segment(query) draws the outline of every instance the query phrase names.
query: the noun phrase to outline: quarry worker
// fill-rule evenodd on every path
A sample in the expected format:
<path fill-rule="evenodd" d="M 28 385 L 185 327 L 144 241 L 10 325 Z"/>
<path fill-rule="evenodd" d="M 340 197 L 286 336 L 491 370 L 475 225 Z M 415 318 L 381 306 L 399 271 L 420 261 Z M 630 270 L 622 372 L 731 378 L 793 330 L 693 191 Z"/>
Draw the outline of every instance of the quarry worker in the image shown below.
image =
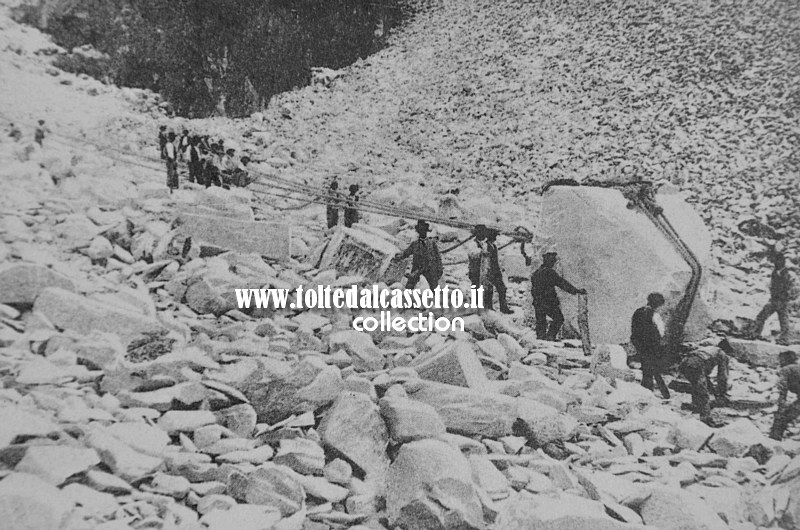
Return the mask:
<path fill-rule="evenodd" d="M 350 193 L 346 201 L 346 206 L 344 210 L 344 225 L 348 228 L 359 221 L 359 213 L 357 209 L 359 186 L 355 184 L 349 186 Z"/>
<path fill-rule="evenodd" d="M 250 159 L 248 156 L 244 156 L 238 161 L 237 168 L 234 172 L 233 179 L 233 185 L 240 187 L 246 187 L 251 181 L 249 175 L 249 171 L 247 168 L 248 163 L 249 165 Z"/>
<path fill-rule="evenodd" d="M 797 362 L 797 355 L 794 351 L 788 350 L 779 353 L 779 363 L 781 367 L 778 374 L 779 376 L 777 386 L 778 393 L 777 408 L 770 434 L 770 437 L 776 440 L 781 440 L 787 427 L 800 416 L 800 394 L 800 366 Z M 792 404 L 787 406 L 787 394 L 790 390 L 797 397 Z"/>
<path fill-rule="evenodd" d="M 167 127 L 165 125 L 161 125 L 159 128 L 158 140 L 159 144 L 159 149 L 161 160 L 166 159 L 166 155 L 165 150 L 168 139 L 167 136 L 167 130 L 166 132 Z"/>
<path fill-rule="evenodd" d="M 49 128 L 45 124 L 45 120 L 38 120 L 38 125 L 35 130 L 35 134 L 34 138 L 37 143 L 42 146 L 44 138 L 45 138 L 46 134 L 50 132 Z"/>
<path fill-rule="evenodd" d="M 206 163 L 205 180 L 205 184 L 206 188 L 210 187 L 212 184 L 218 186 L 222 185 L 220 178 L 221 154 L 219 144 L 212 144 L 211 151 Z"/>
<path fill-rule="evenodd" d="M 200 141 L 199 137 L 195 135 L 190 140 L 186 155 L 189 173 L 189 182 L 196 182 L 202 185 L 202 158 L 199 146 Z"/>
<path fill-rule="evenodd" d="M 777 253 L 773 259 L 774 263 L 774 269 L 771 276 L 770 287 L 770 299 L 758 314 L 751 335 L 752 339 L 760 337 L 766 321 L 773 313 L 777 313 L 781 331 L 778 342 L 784 344 L 788 343 L 791 331 L 789 315 L 789 305 L 796 296 L 794 280 L 791 273 L 786 265 L 786 259 L 783 253 Z"/>
<path fill-rule="evenodd" d="M 486 229 L 485 225 L 476 225 L 473 230 L 473 235 L 476 245 L 476 249 L 468 253 L 468 277 L 472 286 L 479 287 L 483 284 L 483 280 L 481 276 L 481 271 L 486 269 L 482 266 L 486 253 L 485 249 Z"/>
<path fill-rule="evenodd" d="M 327 192 L 327 204 L 326 208 L 327 222 L 327 226 L 329 229 L 338 225 L 339 219 L 339 208 L 341 204 L 341 195 L 338 189 L 339 185 L 337 180 L 333 179 L 330 183 Z"/>
<path fill-rule="evenodd" d="M 12 138 L 13 140 L 17 142 L 21 139 L 22 135 L 21 131 L 14 123 L 10 123 L 8 137 Z"/>
<path fill-rule="evenodd" d="M 179 153 L 181 160 L 188 161 L 187 152 L 189 148 L 190 144 L 190 139 L 188 130 L 184 129 L 180 138 L 178 142 L 178 147 Z"/>
<path fill-rule="evenodd" d="M 235 150 L 229 147 L 221 158 L 220 165 L 220 171 L 223 183 L 226 185 L 231 185 L 233 174 L 237 168 L 237 163 L 235 159 Z"/>
<path fill-rule="evenodd" d="M 176 136 L 174 132 L 170 132 L 167 137 L 167 142 L 164 149 L 167 171 L 167 185 L 169 188 L 171 193 L 179 187 L 177 167 L 177 149 L 174 142 Z"/>
<path fill-rule="evenodd" d="M 482 265 L 486 266 L 486 272 L 485 276 L 486 282 L 486 309 L 493 309 L 493 296 L 495 288 L 498 294 L 500 309 L 502 313 L 509 314 L 514 313 L 508 307 L 506 295 L 507 291 L 499 261 L 498 250 L 496 244 L 496 238 L 499 233 L 494 229 L 488 229 L 486 233 L 486 250 L 487 258 Z"/>
<path fill-rule="evenodd" d="M 555 289 L 557 287 L 570 294 L 586 294 L 586 290 L 577 288 L 559 275 L 554 268 L 558 260 L 557 253 L 553 252 L 543 253 L 543 264 L 531 275 L 531 290 L 536 323 L 535 325 L 537 338 L 551 341 L 555 340 L 564 322 L 564 318 L 560 308 L 560 302 Z M 548 316 L 551 320 L 548 330 L 547 322 Z"/>
<path fill-rule="evenodd" d="M 418 239 L 411 244 L 406 250 L 396 256 L 396 259 L 404 259 L 413 255 L 411 270 L 409 274 L 406 289 L 413 289 L 419 280 L 420 276 L 424 276 L 430 288 L 433 289 L 438 285 L 443 273 L 443 269 L 440 252 L 436 243 L 433 239 L 426 237 L 431 228 L 428 223 L 422 220 L 418 220 L 415 228 L 418 234 Z"/>
<path fill-rule="evenodd" d="M 690 382 L 692 399 L 691 409 L 699 415 L 701 420 L 707 423 L 712 423 L 711 416 L 710 395 L 712 391 L 715 396 L 717 405 L 728 405 L 728 396 L 729 354 L 733 351 L 727 340 L 722 340 L 716 346 L 707 344 L 691 350 L 684 355 L 679 367 L 679 372 Z M 710 375 L 716 369 L 716 386 L 711 382 Z"/>
<path fill-rule="evenodd" d="M 669 399 L 670 393 L 661 375 L 663 360 L 663 349 L 661 343 L 663 332 L 656 320 L 657 312 L 665 303 L 665 297 L 659 293 L 650 293 L 647 298 L 647 305 L 639 308 L 634 312 L 631 322 L 631 343 L 641 358 L 642 380 L 641 385 L 649 390 L 653 390 L 653 380 L 657 383 L 664 399 Z"/>

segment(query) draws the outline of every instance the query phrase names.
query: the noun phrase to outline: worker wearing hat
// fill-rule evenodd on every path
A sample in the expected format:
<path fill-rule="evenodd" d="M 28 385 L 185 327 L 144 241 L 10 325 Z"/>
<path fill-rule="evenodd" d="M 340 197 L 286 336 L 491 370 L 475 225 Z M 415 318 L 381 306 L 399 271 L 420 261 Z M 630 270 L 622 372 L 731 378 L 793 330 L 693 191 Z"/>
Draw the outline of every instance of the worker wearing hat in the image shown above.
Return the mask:
<path fill-rule="evenodd" d="M 395 259 L 404 259 L 413 255 L 411 271 L 408 276 L 408 280 L 406 286 L 407 289 L 413 289 L 419 280 L 420 276 L 424 276 L 431 290 L 438 285 L 443 273 L 443 269 L 440 252 L 435 240 L 427 237 L 430 227 L 426 221 L 419 220 L 415 228 L 418 234 L 418 239 L 411 244 L 405 251 L 397 255 Z"/>
<path fill-rule="evenodd" d="M 496 238 L 499 233 L 496 229 L 490 228 L 486 230 L 486 254 L 487 258 L 485 261 L 486 269 L 486 273 L 481 275 L 486 278 L 486 309 L 493 309 L 493 296 L 495 288 L 498 293 L 500 312 L 508 314 L 514 313 L 508 307 L 506 295 L 506 286 L 504 282 L 501 268 L 499 262 L 498 250 L 495 242 Z"/>
<path fill-rule="evenodd" d="M 531 276 L 531 291 L 535 313 L 537 338 L 552 341 L 556 339 L 564 320 L 560 307 L 560 302 L 555 289 L 557 287 L 571 294 L 586 294 L 586 290 L 577 288 L 563 278 L 553 269 L 558 260 L 556 252 L 548 252 L 543 255 L 543 263 Z M 551 321 L 548 329 L 547 321 L 548 317 Z"/>
<path fill-rule="evenodd" d="M 800 366 L 797 362 L 797 353 L 791 350 L 787 350 L 779 353 L 779 363 L 781 367 L 779 371 L 779 377 L 777 386 L 778 394 L 777 409 L 775 413 L 773 424 L 770 434 L 770 437 L 776 440 L 781 440 L 788 425 L 800 416 L 800 399 L 796 399 L 791 405 L 786 406 L 787 395 L 789 391 L 793 392 L 796 397 L 800 397 Z"/>
<path fill-rule="evenodd" d="M 349 194 L 346 199 L 346 206 L 343 213 L 345 227 L 350 228 L 354 224 L 358 222 L 360 217 L 358 212 L 357 205 L 359 198 L 358 192 L 360 187 L 356 184 L 351 184 L 349 187 Z"/>
<path fill-rule="evenodd" d="M 165 125 L 160 125 L 158 135 L 159 149 L 161 160 L 166 159 L 166 155 L 165 151 L 166 145 L 168 141 L 167 134 L 167 130 L 166 132 L 167 126 Z"/>
<path fill-rule="evenodd" d="M 45 124 L 45 120 L 41 119 L 38 122 L 38 126 L 36 127 L 34 139 L 41 147 L 45 138 L 46 134 L 50 132 L 49 128 Z"/>

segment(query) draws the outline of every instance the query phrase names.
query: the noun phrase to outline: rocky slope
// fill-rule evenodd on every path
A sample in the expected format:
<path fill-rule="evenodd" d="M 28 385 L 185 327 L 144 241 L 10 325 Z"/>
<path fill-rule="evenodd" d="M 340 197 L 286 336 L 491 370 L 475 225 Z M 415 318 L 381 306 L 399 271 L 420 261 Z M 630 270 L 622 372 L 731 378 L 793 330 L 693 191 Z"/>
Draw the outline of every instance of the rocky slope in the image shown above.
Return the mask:
<path fill-rule="evenodd" d="M 514 284 L 515 316 L 465 314 L 467 332 L 411 335 L 353 332 L 350 312 L 244 312 L 232 309 L 232 288 L 360 281 L 342 271 L 316 269 L 312 257 L 327 239 L 319 206 L 280 213 L 286 202 L 240 190 L 205 190 L 189 185 L 169 196 L 160 166 L 151 157 L 158 122 L 221 136 L 256 155 L 261 171 L 317 185 L 330 174 L 364 184 L 372 198 L 436 208 L 449 191 L 476 218 L 536 226 L 537 190 L 546 178 L 639 175 L 681 183 L 714 229 L 718 265 L 717 300 L 730 316 L 752 317 L 765 294 L 764 246 L 735 227 L 743 215 L 765 214 L 793 253 L 796 249 L 796 92 L 796 14 L 790 3 L 717 5 L 674 2 L 667 4 L 596 3 L 592 5 L 438 2 L 424 11 L 380 54 L 345 70 L 329 89 L 318 85 L 281 96 L 267 114 L 247 120 L 168 121 L 153 94 L 107 86 L 53 69 L 49 58 L 58 51 L 47 38 L 0 15 L 0 114 L 22 126 L 23 140 L 0 142 L 6 193 L 0 195 L 0 517 L 14 527 L 77 528 L 527 528 L 793 528 L 800 525 L 799 442 L 766 439 L 773 408 L 759 406 L 774 396 L 774 344 L 737 342 L 741 362 L 733 361 L 731 398 L 752 400 L 754 410 L 717 409 L 722 428 L 709 428 L 681 409 L 686 393 L 663 402 L 631 381 L 639 375 L 618 361 L 619 347 L 607 347 L 600 375 L 593 375 L 575 342 L 537 342 L 522 324 L 523 284 Z M 188 242 L 175 217 L 199 213 L 218 215 L 220 228 L 261 220 L 292 221 L 292 255 L 265 260 L 256 252 Z M 32 126 L 41 115 L 53 130 L 41 149 L 31 141 Z M 407 223 L 387 225 L 400 246 L 414 236 Z M 446 270 L 449 283 L 462 284 L 466 269 L 461 265 Z M 442 240 L 465 235 L 439 227 Z M 372 225 L 391 220 L 370 216 Z"/>

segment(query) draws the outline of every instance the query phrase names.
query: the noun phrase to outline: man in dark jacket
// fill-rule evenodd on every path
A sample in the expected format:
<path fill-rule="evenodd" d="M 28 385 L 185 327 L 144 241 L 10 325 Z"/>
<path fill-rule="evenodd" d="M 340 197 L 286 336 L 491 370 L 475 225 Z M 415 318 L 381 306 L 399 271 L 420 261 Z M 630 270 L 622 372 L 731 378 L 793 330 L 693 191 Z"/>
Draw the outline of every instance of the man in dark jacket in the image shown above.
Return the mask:
<path fill-rule="evenodd" d="M 751 338 L 756 338 L 761 335 L 766 321 L 773 313 L 777 313 L 781 330 L 778 343 L 787 343 L 791 332 L 789 314 L 789 306 L 795 294 L 794 289 L 794 282 L 790 272 L 786 266 L 786 260 L 783 254 L 777 253 L 774 258 L 774 269 L 771 277 L 770 288 L 770 299 L 757 316 Z"/>
<path fill-rule="evenodd" d="M 543 255 L 543 264 L 531 276 L 531 291 L 536 323 L 535 325 L 537 338 L 551 341 L 555 340 L 564 320 L 560 307 L 560 302 L 555 290 L 556 286 L 570 294 L 586 294 L 586 290 L 575 287 L 559 275 L 553 268 L 558 260 L 556 252 L 550 252 Z M 551 320 L 548 330 L 547 323 L 548 316 Z"/>
<path fill-rule="evenodd" d="M 165 148 L 168 141 L 167 134 L 167 128 L 164 124 L 159 127 L 158 139 L 160 156 L 162 160 L 166 160 L 166 155 Z"/>
<path fill-rule="evenodd" d="M 495 288 L 498 293 L 499 303 L 501 312 L 507 314 L 514 313 L 508 307 L 506 295 L 507 290 L 504 282 L 501 268 L 499 262 L 498 250 L 495 241 L 499 231 L 493 229 L 488 229 L 486 233 L 487 272 L 486 273 L 486 309 L 493 309 L 493 296 Z"/>
<path fill-rule="evenodd" d="M 431 226 L 426 222 L 419 219 L 416 226 L 416 230 L 418 234 L 418 239 L 411 244 L 405 251 L 397 255 L 397 259 L 404 259 L 413 255 L 411 271 L 408 276 L 408 280 L 406 285 L 406 289 L 413 289 L 419 280 L 420 276 L 424 276 L 431 290 L 437 287 L 443 274 L 443 268 L 440 253 L 436 242 L 432 239 L 426 238 Z"/>
<path fill-rule="evenodd" d="M 641 360 L 641 367 L 643 375 L 641 385 L 652 391 L 654 379 L 658 385 L 664 399 L 670 399 L 669 391 L 661 375 L 662 361 L 662 348 L 661 343 L 662 333 L 654 319 L 656 311 L 665 304 L 665 298 L 659 293 L 651 293 L 647 299 L 647 305 L 636 310 L 633 315 L 631 323 L 631 343 L 635 348 Z"/>
<path fill-rule="evenodd" d="M 709 345 L 699 347 L 690 351 L 684 355 L 679 368 L 680 373 L 689 381 L 692 391 L 692 410 L 699 415 L 701 420 L 707 423 L 711 423 L 710 390 L 714 393 L 717 405 L 727 405 L 728 397 L 729 354 L 733 351 L 727 340 L 722 340 L 717 346 Z M 710 374 L 715 368 L 717 372 L 717 382 L 716 386 L 710 381 Z"/>
<path fill-rule="evenodd" d="M 329 185 L 327 193 L 327 204 L 326 209 L 327 225 L 329 229 L 338 225 L 339 219 L 339 211 L 341 204 L 341 195 L 338 189 L 338 181 L 334 178 Z"/>
<path fill-rule="evenodd" d="M 347 197 L 346 202 L 346 206 L 343 213 L 344 221 L 344 226 L 348 228 L 359 221 L 359 213 L 357 208 L 357 204 L 359 199 L 359 185 L 353 184 L 348 187 L 350 193 Z"/>
<path fill-rule="evenodd" d="M 471 285 L 476 287 L 480 287 L 483 281 L 482 274 L 482 265 L 485 252 L 484 246 L 486 238 L 486 226 L 478 224 L 473 228 L 473 235 L 476 245 L 475 249 L 468 253 L 468 275 Z"/>
<path fill-rule="evenodd" d="M 176 136 L 174 132 L 169 132 L 164 150 L 167 170 L 167 184 L 171 193 L 179 187 L 179 181 L 177 169 L 177 149 L 175 145 L 175 138 Z"/>
<path fill-rule="evenodd" d="M 800 397 L 800 365 L 797 364 L 797 355 L 794 351 L 788 350 L 779 353 L 779 362 L 781 366 L 777 387 L 778 393 L 777 409 L 775 413 L 773 425 L 770 433 L 770 437 L 776 440 L 781 440 L 788 425 L 800 416 L 800 399 L 796 399 L 791 405 L 786 406 L 787 395 L 789 391 L 793 392 L 796 397 Z"/>

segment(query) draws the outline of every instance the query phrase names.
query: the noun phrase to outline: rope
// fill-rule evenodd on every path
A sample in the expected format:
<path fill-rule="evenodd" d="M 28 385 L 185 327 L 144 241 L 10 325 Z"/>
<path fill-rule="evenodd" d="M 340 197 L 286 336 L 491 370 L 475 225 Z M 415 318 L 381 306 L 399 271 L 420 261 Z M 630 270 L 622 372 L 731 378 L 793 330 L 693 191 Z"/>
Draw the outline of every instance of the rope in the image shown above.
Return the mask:
<path fill-rule="evenodd" d="M 463 245 L 475 237 L 472 234 L 471 236 L 461 241 L 455 245 L 441 251 L 440 254 L 445 254 Z"/>
<path fill-rule="evenodd" d="M 286 208 L 273 207 L 282 211 L 303 208 L 313 203 L 326 205 L 342 206 L 342 198 L 329 196 L 327 191 L 308 184 L 295 182 L 275 175 L 266 174 L 253 169 L 248 169 L 250 174 L 268 182 L 253 181 L 249 186 L 255 195 L 263 199 L 263 194 L 279 198 L 299 200 L 285 193 L 296 193 L 309 197 L 306 203 Z M 360 210 L 393 217 L 410 218 L 472 231 L 475 224 L 426 213 L 416 209 L 401 208 L 361 197 L 354 206 Z M 101 145 L 88 140 L 51 132 L 49 137 L 64 138 L 71 141 L 70 147 L 87 150 L 82 144 L 88 144 L 99 150 L 103 156 L 116 161 L 156 171 L 164 171 L 162 160 L 139 153 L 133 153 L 115 146 Z M 530 241 L 533 235 L 523 227 L 517 227 L 512 230 L 496 225 L 486 225 L 491 228 L 517 241 Z M 108 154 L 109 151 L 151 162 L 157 165 L 151 165 L 124 159 Z M 5 121 L 12 122 L 7 117 L 0 115 Z M 344 198 L 345 206 L 349 203 Z"/>

